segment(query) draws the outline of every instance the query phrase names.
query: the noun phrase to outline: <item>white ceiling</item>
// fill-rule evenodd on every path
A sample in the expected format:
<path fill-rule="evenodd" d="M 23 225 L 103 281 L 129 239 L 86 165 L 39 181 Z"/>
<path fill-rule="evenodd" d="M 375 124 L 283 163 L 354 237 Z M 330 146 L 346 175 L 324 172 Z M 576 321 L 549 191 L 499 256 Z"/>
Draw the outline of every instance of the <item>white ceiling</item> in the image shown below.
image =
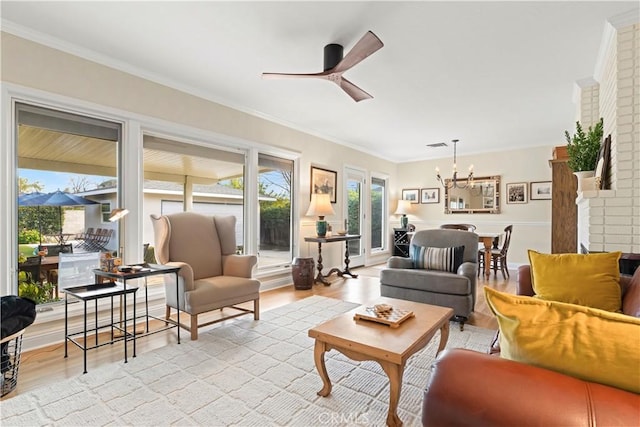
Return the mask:
<path fill-rule="evenodd" d="M 17 2 L 2 0 L 1 7 L 3 30 L 47 44 L 330 140 L 399 162 L 452 156 L 452 147 L 429 149 L 425 145 L 459 138 L 458 151 L 461 155 L 523 147 L 564 144 L 563 130 L 574 128 L 576 106 L 572 103 L 575 81 L 593 76 L 607 19 L 638 7 L 636 2 L 186 2 Z M 346 53 L 369 29 L 386 45 L 344 75 L 375 98 L 356 103 L 334 84 L 323 80 L 262 80 L 262 71 L 303 73 L 323 71 L 323 45 L 330 43 L 342 44 Z"/>

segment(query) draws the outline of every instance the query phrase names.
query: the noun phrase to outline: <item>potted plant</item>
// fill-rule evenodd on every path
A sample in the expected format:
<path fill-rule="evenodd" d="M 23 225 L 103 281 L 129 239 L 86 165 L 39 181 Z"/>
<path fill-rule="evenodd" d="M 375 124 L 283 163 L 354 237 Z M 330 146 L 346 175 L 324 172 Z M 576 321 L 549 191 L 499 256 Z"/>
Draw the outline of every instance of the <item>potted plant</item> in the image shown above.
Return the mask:
<path fill-rule="evenodd" d="M 603 135 L 603 119 L 601 118 L 593 127 L 589 127 L 586 133 L 584 131 L 579 121 L 576 121 L 576 133 L 572 136 L 565 129 L 565 135 L 567 142 L 567 151 L 569 159 L 567 163 L 570 168 L 578 178 L 578 191 L 581 191 L 581 186 L 583 178 L 589 178 L 594 176 L 599 151 Z"/>

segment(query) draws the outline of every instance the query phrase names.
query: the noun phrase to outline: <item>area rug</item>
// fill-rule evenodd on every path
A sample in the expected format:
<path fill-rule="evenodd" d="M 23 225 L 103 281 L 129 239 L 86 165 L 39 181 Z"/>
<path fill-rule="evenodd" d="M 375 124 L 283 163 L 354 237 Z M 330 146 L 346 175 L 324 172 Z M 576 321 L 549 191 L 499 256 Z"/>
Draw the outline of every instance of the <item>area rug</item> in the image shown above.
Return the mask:
<path fill-rule="evenodd" d="M 16 396 L 1 403 L 1 426 L 44 426 L 125 426 L 201 425 L 206 426 L 264 426 L 385 425 L 388 403 L 389 389 L 387 377 L 376 362 L 354 362 L 334 350 L 326 354 L 326 364 L 333 386 L 332 394 L 324 399 L 316 394 L 323 386 L 315 367 L 313 355 L 314 340 L 307 336 L 308 329 L 328 319 L 354 308 L 356 304 L 319 296 L 312 297 L 263 313 L 259 322 L 249 318 L 239 318 L 230 323 L 200 334 L 197 341 L 187 340 L 142 354 L 126 363 L 114 363 L 93 369 L 85 374 Z M 429 345 L 409 359 L 405 370 L 398 414 L 406 426 L 419 426 L 422 395 L 439 342 L 439 331 Z M 463 332 L 452 322 L 447 347 L 460 347 L 486 352 L 495 331 L 466 325 Z"/>

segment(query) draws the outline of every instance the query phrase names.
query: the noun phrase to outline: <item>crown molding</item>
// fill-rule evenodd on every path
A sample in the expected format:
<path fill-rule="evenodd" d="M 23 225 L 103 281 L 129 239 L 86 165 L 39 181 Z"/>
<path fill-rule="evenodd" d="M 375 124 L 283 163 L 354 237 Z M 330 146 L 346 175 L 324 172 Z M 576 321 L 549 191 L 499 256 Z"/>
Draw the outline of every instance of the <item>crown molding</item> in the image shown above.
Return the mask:
<path fill-rule="evenodd" d="M 277 124 L 302 133 L 355 150 L 374 157 L 398 163 L 402 161 L 401 157 L 393 158 L 384 158 L 373 151 L 353 143 L 345 141 L 313 129 L 306 129 L 294 123 L 271 116 L 262 112 L 241 106 L 208 92 L 175 80 L 169 79 L 127 63 L 65 41 L 20 25 L 2 18 L 1 23 L 2 31 L 33 42 L 58 50 L 152 82 L 207 100 L 269 122 Z"/>
<path fill-rule="evenodd" d="M 626 12 L 616 15 L 612 17 L 607 20 L 614 28 L 618 30 L 625 27 L 640 23 L 640 8 L 636 8 Z"/>

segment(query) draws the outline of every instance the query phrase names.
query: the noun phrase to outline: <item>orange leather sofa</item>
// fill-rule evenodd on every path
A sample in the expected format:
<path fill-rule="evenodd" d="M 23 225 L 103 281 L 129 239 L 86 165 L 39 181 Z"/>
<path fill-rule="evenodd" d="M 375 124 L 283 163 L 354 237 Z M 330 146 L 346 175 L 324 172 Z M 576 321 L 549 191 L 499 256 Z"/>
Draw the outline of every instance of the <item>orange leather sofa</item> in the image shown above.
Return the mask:
<path fill-rule="evenodd" d="M 640 395 L 605 385 L 590 382 L 549 370 L 501 358 L 497 356 L 463 349 L 448 349 L 441 353 L 432 367 L 432 373 L 424 395 L 422 411 L 422 426 L 622 426 L 640 426 Z M 632 277 L 621 276 L 622 302 L 622 311 L 628 315 L 640 317 L 640 267 Z M 533 295 L 530 278 L 529 266 L 521 266 L 519 270 L 517 293 L 523 295 Z M 498 350 L 494 345 L 492 352 Z"/>

